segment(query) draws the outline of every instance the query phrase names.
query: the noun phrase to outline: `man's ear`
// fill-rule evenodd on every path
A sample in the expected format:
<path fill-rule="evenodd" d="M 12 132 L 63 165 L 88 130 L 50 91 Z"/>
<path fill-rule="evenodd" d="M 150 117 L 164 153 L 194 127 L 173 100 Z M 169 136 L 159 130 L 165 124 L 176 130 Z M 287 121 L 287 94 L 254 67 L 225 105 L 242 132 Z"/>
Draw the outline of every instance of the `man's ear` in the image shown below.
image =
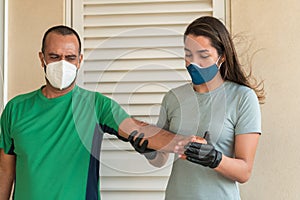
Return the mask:
<path fill-rule="evenodd" d="M 83 54 L 80 54 L 79 59 L 79 63 L 78 70 L 81 66 L 81 64 L 83 60 Z"/>
<path fill-rule="evenodd" d="M 44 56 L 42 52 L 39 52 L 39 58 L 41 63 L 41 67 L 44 68 L 45 63 L 44 62 Z"/>

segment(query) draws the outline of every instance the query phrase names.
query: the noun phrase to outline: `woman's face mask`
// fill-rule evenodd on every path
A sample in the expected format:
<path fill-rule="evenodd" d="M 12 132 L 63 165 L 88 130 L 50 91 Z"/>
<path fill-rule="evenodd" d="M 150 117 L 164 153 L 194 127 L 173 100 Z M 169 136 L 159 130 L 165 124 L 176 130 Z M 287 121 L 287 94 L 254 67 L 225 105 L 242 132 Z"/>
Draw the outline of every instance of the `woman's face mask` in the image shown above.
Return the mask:
<path fill-rule="evenodd" d="M 46 69 L 45 71 L 46 77 L 50 84 L 55 88 L 62 90 L 69 87 L 75 80 L 77 73 L 77 67 L 74 65 L 64 60 L 59 61 L 50 63 L 47 65 L 45 64 Z"/>
<path fill-rule="evenodd" d="M 212 65 L 208 67 L 202 67 L 195 63 L 190 63 L 187 67 L 187 69 L 191 77 L 193 84 L 198 85 L 208 82 L 214 78 L 217 74 L 221 65 L 218 68 L 217 64 L 220 58 L 220 56 L 217 61 Z"/>

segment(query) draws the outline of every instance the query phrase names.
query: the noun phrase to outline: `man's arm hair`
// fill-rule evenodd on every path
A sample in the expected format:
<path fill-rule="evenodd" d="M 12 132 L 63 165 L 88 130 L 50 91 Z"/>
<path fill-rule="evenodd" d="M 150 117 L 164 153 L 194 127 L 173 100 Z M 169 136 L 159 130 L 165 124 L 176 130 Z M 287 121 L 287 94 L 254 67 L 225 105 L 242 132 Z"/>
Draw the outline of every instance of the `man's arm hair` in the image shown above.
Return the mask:
<path fill-rule="evenodd" d="M 137 120 L 133 118 L 127 118 L 120 124 L 118 133 L 121 137 L 128 138 L 130 134 L 134 131 L 136 131 L 139 133 L 144 133 L 144 140 L 141 141 L 141 144 L 146 138 L 148 141 L 148 148 L 150 148 L 156 150 L 167 152 L 174 152 L 174 149 L 176 145 L 177 145 L 179 141 L 186 141 L 187 144 L 190 140 L 191 140 L 192 136 L 186 136 L 179 134 L 175 134 L 166 130 L 160 128 L 156 126 Z"/>

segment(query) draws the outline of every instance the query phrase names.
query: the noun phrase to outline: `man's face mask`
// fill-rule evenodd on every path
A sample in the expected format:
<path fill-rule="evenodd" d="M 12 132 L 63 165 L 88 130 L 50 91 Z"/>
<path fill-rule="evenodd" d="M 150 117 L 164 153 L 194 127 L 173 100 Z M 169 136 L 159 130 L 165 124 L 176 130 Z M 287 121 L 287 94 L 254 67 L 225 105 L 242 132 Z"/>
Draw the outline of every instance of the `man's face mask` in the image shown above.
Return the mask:
<path fill-rule="evenodd" d="M 76 77 L 77 73 L 77 67 L 74 65 L 64 60 L 59 61 L 50 63 L 47 65 L 45 64 L 46 69 L 45 71 L 47 80 L 48 80 L 51 85 L 55 88 L 62 90 L 70 86 L 74 81 Z"/>
<path fill-rule="evenodd" d="M 220 58 L 220 56 L 217 61 L 212 65 L 208 67 L 202 67 L 195 63 L 189 63 L 191 64 L 187 66 L 187 69 L 192 79 L 193 84 L 198 85 L 208 82 L 214 78 L 218 72 L 219 69 L 221 65 L 218 68 L 217 64 Z"/>

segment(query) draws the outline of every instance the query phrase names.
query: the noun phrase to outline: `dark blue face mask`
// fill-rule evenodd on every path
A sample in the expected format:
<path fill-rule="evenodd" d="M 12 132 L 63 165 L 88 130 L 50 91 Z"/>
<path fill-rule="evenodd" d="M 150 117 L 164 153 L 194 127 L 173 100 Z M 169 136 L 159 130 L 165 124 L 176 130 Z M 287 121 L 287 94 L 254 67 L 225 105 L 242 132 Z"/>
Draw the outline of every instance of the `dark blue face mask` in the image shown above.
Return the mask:
<path fill-rule="evenodd" d="M 216 63 L 217 63 L 218 61 L 214 64 L 210 66 L 204 68 L 198 65 L 198 64 L 192 63 L 186 67 L 192 79 L 193 84 L 198 85 L 205 83 L 211 80 L 215 77 L 218 72 L 219 68 Z"/>

